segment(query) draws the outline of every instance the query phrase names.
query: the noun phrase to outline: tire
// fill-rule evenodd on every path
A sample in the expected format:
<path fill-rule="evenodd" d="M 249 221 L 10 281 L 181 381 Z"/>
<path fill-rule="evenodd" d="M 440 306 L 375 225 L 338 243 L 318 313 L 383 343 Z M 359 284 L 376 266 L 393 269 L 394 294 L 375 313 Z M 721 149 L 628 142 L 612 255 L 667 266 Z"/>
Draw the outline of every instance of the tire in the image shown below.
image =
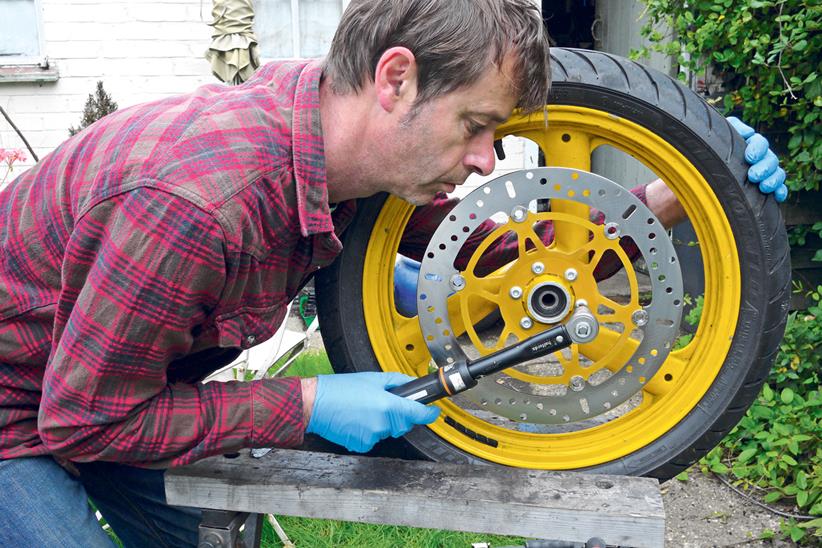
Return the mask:
<path fill-rule="evenodd" d="M 669 77 L 622 58 L 599 52 L 554 48 L 552 55 L 553 82 L 548 105 L 548 129 L 539 117 L 514 117 L 501 127 L 498 136 L 513 134 L 534 139 L 547 153 L 547 164 L 587 169 L 591 167 L 562 152 L 566 135 L 576 147 L 605 143 L 635 157 L 659 174 L 678 197 L 696 230 L 704 268 L 705 293 L 702 317 L 692 340 L 671 353 L 643 391 L 636 408 L 604 422 L 570 432 L 528 433 L 501 430 L 444 401 L 442 418 L 428 428 L 416 428 L 402 441 L 401 452 L 437 461 L 474 463 L 481 462 L 534 468 L 576 470 L 670 478 L 708 452 L 735 426 L 756 396 L 768 374 L 784 330 L 788 310 L 790 275 L 789 251 L 783 219 L 775 201 L 747 181 L 743 142 L 721 115 L 691 91 Z M 332 364 L 336 372 L 388 370 L 417 374 L 426 373 L 404 356 L 408 338 L 423 339 L 397 324 L 391 292 L 393 256 L 412 207 L 393 197 L 379 195 L 360 201 L 356 218 L 343 235 L 344 250 L 333 265 L 317 274 L 318 305 L 323 337 Z"/>

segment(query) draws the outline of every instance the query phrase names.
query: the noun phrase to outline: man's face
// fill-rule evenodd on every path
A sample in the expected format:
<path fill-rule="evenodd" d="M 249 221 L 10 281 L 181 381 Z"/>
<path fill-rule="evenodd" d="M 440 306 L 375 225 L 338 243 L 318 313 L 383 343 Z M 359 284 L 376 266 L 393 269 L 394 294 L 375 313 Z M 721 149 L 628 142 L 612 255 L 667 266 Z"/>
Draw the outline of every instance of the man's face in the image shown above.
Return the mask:
<path fill-rule="evenodd" d="M 415 114 L 407 109 L 391 135 L 387 135 L 383 151 L 385 155 L 385 190 L 417 205 L 429 203 L 437 192 L 451 192 L 472 173 L 487 175 L 493 171 L 495 162 L 493 145 L 495 128 L 509 117 L 516 103 L 510 84 L 510 62 L 507 58 L 501 71 L 492 66 L 475 84 L 433 99 L 418 107 Z"/>

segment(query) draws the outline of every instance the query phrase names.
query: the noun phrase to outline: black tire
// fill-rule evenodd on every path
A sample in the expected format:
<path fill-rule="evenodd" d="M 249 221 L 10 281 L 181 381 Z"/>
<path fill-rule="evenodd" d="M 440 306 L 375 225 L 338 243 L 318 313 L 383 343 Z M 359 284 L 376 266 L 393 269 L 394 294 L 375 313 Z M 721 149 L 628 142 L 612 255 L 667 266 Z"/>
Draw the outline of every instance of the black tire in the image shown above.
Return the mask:
<path fill-rule="evenodd" d="M 599 52 L 554 48 L 552 55 L 553 81 L 549 104 L 588 107 L 623 117 L 652 131 L 679 150 L 705 177 L 721 203 L 737 243 L 741 273 L 741 305 L 731 347 L 718 375 L 700 402 L 675 427 L 646 446 L 622 458 L 590 468 L 598 472 L 670 478 L 708 452 L 735 426 L 761 389 L 782 338 L 788 310 L 790 278 L 789 248 L 783 220 L 774 198 L 762 195 L 756 186 L 746 182 L 747 165 L 743 156 L 745 143 L 718 112 L 691 91 L 669 77 L 622 58 Z M 381 370 L 370 344 L 361 305 L 363 296 L 362 267 L 371 231 L 386 196 L 380 195 L 360 201 L 357 217 L 344 234 L 344 251 L 334 264 L 317 275 L 319 313 L 325 345 L 334 368 L 339 372 Z M 416 453 L 432 460 L 454 462 L 481 462 L 477 458 L 457 448 L 425 428 L 417 428 L 405 438 L 407 454 Z"/>

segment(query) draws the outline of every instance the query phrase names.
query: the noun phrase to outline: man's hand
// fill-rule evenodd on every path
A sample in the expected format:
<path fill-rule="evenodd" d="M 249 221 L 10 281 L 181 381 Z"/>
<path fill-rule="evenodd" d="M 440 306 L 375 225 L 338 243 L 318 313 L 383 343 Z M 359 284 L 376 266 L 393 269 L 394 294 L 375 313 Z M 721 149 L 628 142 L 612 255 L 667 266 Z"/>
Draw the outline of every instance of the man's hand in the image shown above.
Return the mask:
<path fill-rule="evenodd" d="M 787 198 L 788 190 L 785 184 L 786 172 L 780 167 L 778 158 L 774 152 L 770 150 L 768 140 L 760 134 L 756 133 L 754 129 L 735 117 L 726 117 L 729 123 L 746 141 L 745 159 L 751 166 L 748 171 L 748 178 L 751 183 L 758 184 L 761 192 L 766 193 L 773 193 L 777 202 L 782 202 Z"/>
<path fill-rule="evenodd" d="M 356 452 L 367 452 L 379 441 L 389 436 L 399 437 L 407 433 L 417 424 L 429 424 L 438 417 L 440 410 L 436 407 L 430 407 L 392 394 L 386 390 L 413 380 L 410 376 L 396 373 L 362 372 L 346 374 L 322 375 L 317 377 L 314 401 L 306 432 L 313 433 Z"/>

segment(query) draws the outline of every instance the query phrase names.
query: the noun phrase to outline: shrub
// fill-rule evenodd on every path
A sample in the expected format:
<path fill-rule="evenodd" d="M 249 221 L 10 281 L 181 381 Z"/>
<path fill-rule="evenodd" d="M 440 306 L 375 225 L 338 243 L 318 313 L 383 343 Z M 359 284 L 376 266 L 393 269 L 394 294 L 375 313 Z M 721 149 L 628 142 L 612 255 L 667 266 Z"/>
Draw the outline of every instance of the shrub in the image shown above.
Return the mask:
<path fill-rule="evenodd" d="M 108 114 L 117 110 L 118 106 L 104 89 L 102 81 L 98 81 L 96 85 L 96 90 L 94 94 L 89 94 L 83 111 L 83 115 L 79 128 L 70 127 L 68 131 L 71 137 Z"/>

